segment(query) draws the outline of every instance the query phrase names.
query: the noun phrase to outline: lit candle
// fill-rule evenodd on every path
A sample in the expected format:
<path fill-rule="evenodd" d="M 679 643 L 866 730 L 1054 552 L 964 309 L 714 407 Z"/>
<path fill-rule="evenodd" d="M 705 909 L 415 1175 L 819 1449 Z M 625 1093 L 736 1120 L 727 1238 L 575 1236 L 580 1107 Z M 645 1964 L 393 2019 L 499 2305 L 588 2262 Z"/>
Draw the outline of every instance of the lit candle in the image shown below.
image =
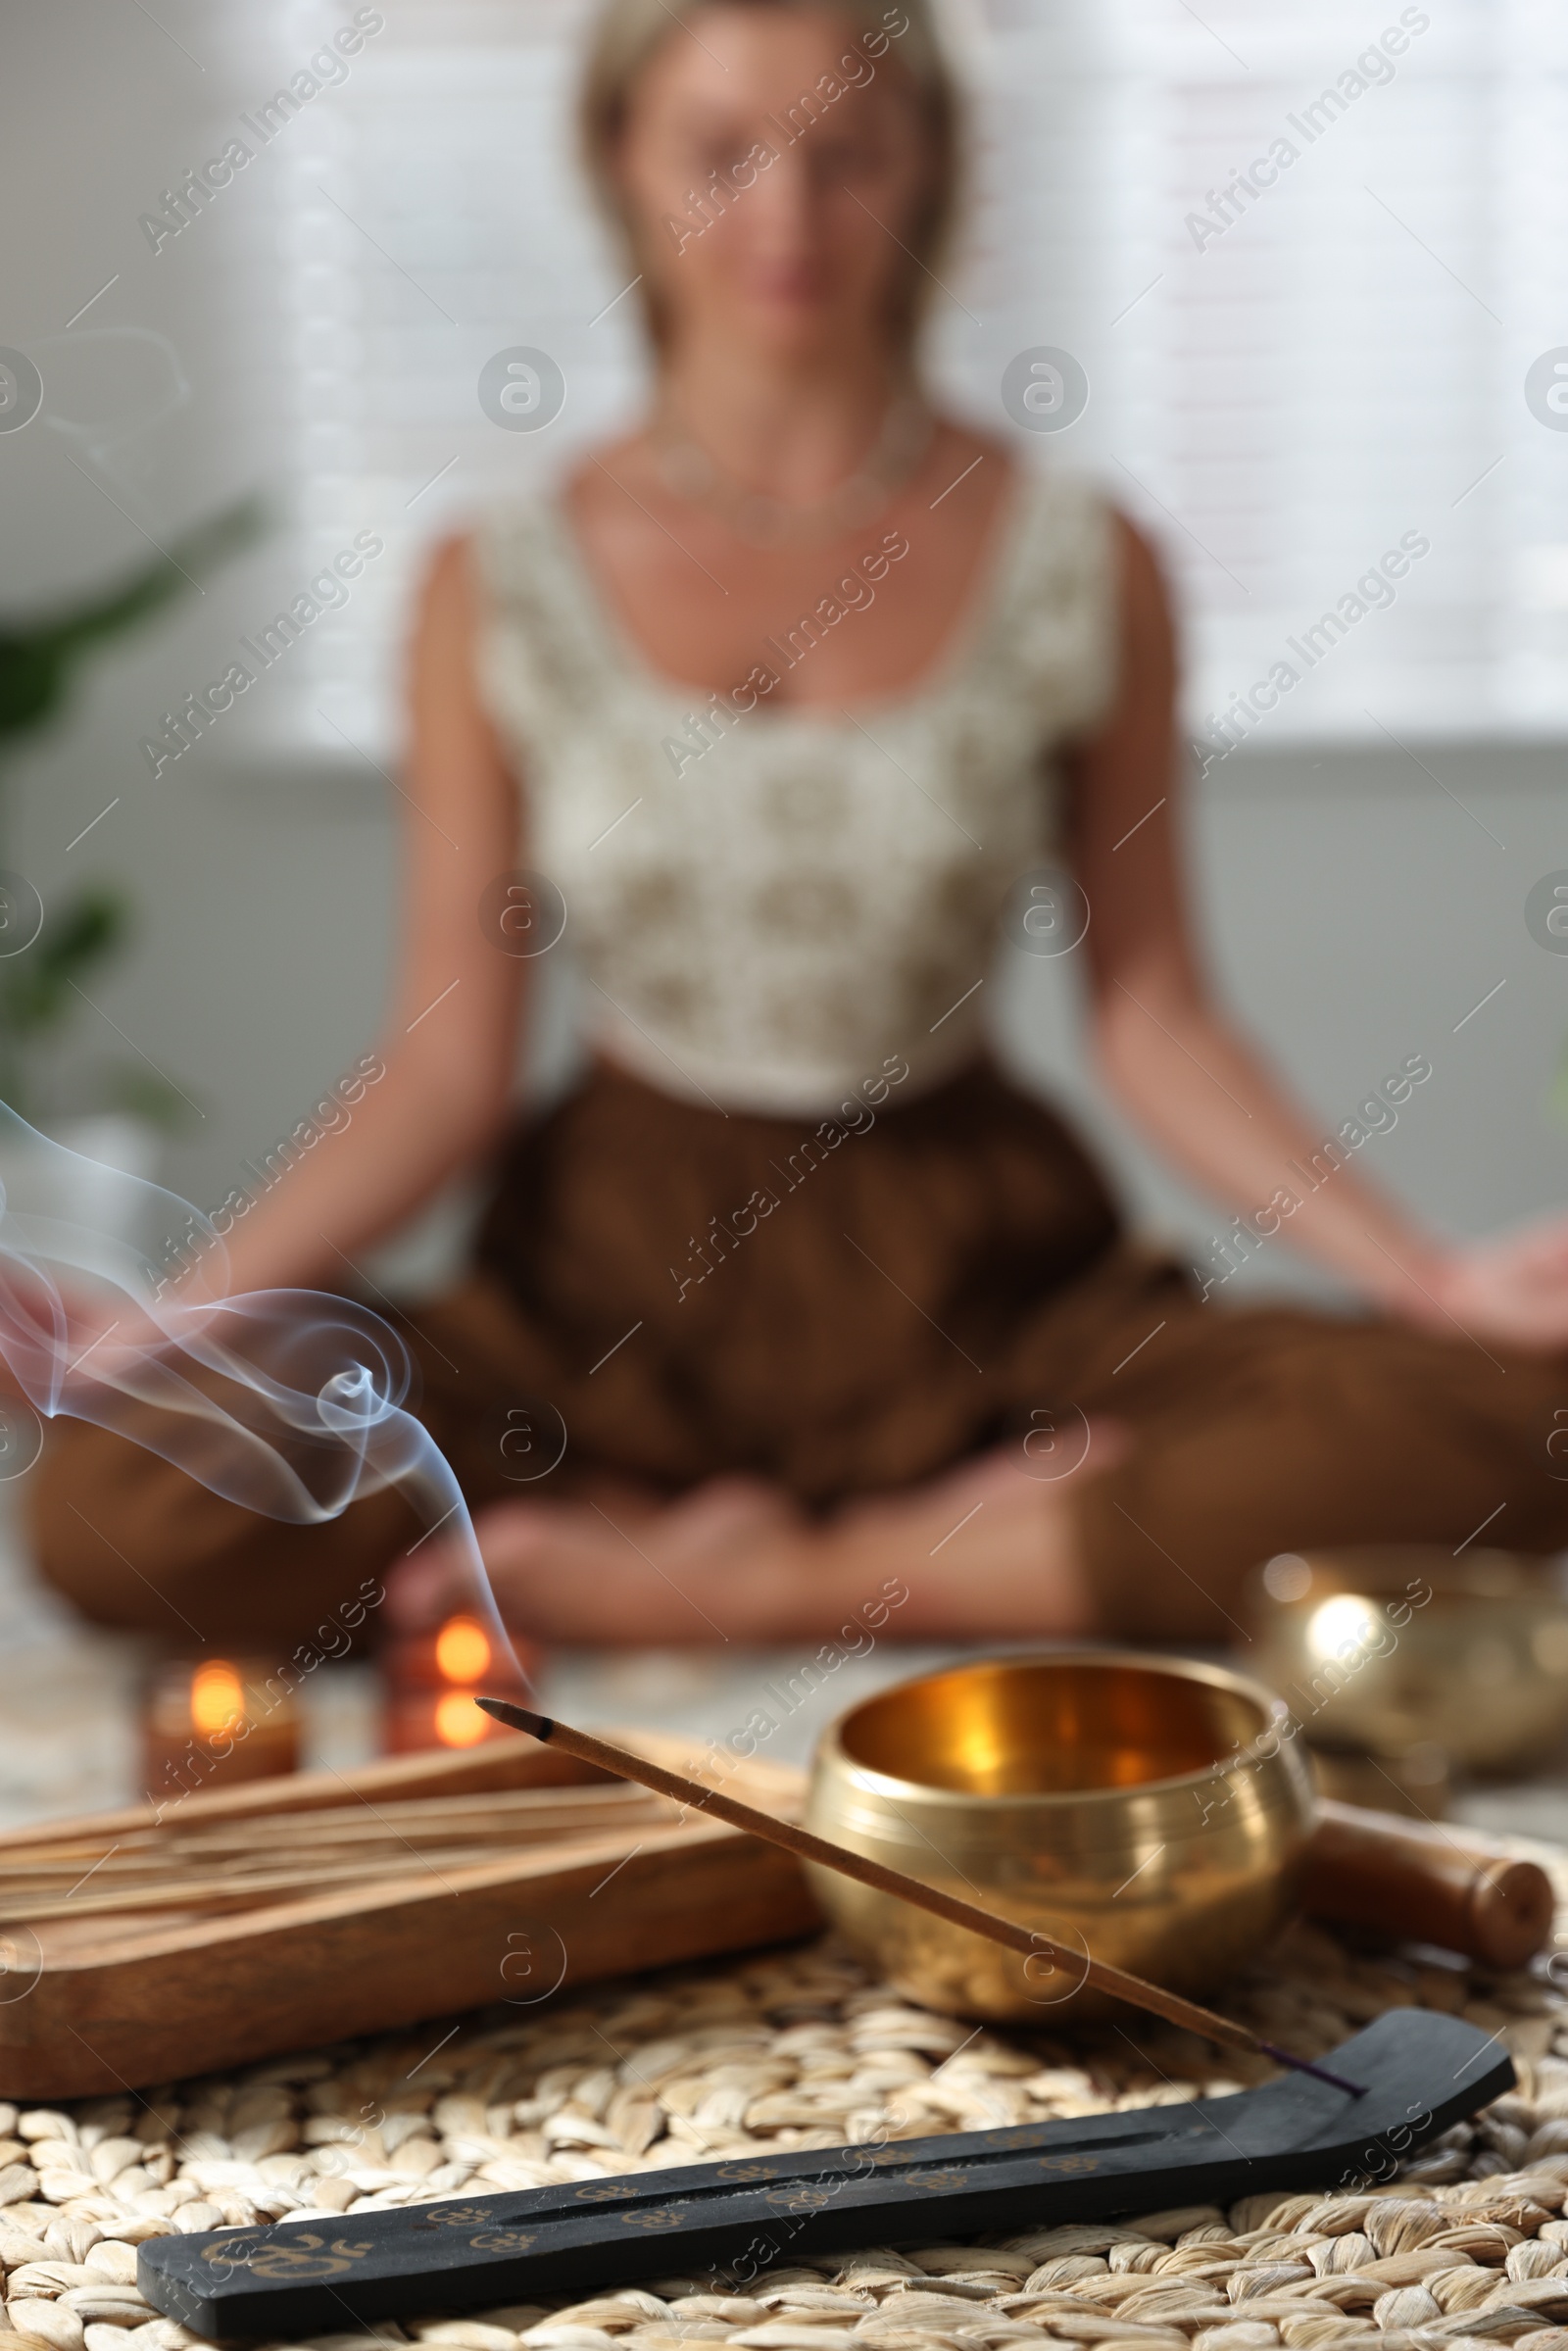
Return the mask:
<path fill-rule="evenodd" d="M 494 1682 L 496 1644 L 482 1624 L 468 1614 L 450 1617 L 435 1633 L 398 1641 L 384 1656 L 389 1685 L 388 1746 L 397 1753 L 438 1746 L 464 1748 L 509 1734 L 476 1706 L 475 1696 Z M 531 1659 L 518 1647 L 519 1659 L 527 1670 Z"/>
<path fill-rule="evenodd" d="M 156 1802 L 213 1786 L 286 1774 L 298 1768 L 299 1713 L 292 1697 L 266 1664 L 256 1660 L 205 1657 L 169 1661 L 156 1668 L 143 1710 L 143 1785 Z"/>

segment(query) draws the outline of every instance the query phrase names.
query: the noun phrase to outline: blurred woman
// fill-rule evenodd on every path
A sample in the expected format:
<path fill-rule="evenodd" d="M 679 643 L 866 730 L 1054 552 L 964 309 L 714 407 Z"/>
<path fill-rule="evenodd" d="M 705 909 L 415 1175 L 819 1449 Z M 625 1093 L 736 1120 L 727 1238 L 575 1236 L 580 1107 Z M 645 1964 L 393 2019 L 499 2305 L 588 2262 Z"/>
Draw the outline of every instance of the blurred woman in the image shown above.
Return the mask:
<path fill-rule="evenodd" d="M 588 999 L 589 1073 L 559 1106 L 511 1128 L 466 1278 L 398 1323 L 422 1379 L 422 1412 L 465 1483 L 503 1612 L 522 1633 L 565 1641 L 765 1641 L 824 1634 L 892 1576 L 903 1581 L 902 1635 L 1225 1637 L 1246 1571 L 1280 1547 L 1392 1540 L 1553 1548 L 1568 1540 L 1568 1489 L 1548 1448 L 1567 1393 L 1568 1246 L 1561 1227 L 1480 1246 L 1427 1234 L 1302 1115 L 1209 993 L 1184 903 L 1171 616 L 1151 548 L 1096 489 L 945 415 L 921 383 L 918 326 L 945 269 L 962 146 L 957 96 L 921 0 L 609 0 L 594 36 L 581 112 L 591 177 L 622 240 L 654 354 L 652 404 L 634 431 L 584 456 L 553 495 L 501 508 L 435 554 L 413 642 L 406 913 L 385 1069 L 347 1126 L 233 1226 L 233 1287 L 344 1282 L 347 1265 L 504 1135 L 529 956 L 565 909 Z M 392 1569 L 391 1609 L 416 1624 L 453 1604 L 456 1558 L 386 1493 L 306 1532 L 258 1521 L 123 1440 L 77 1427 L 57 1443 L 40 1500 L 45 1568 L 94 1615 L 140 1624 L 172 1609 L 214 1639 L 286 1632 L 366 1575 Z M 1006 1077 L 985 1044 L 985 985 L 1013 885 L 1051 857 L 1067 860 L 1094 915 L 1081 946 L 1092 1045 L 1107 1086 L 1149 1136 L 1258 1237 L 1279 1233 L 1358 1287 L 1372 1313 L 1354 1322 L 1280 1308 L 1221 1312 L 1176 1263 L 1129 1235 L 1102 1174 L 1056 1114 Z M 1416 1058 L 1386 1075 L 1396 1102 L 1429 1072 Z"/>

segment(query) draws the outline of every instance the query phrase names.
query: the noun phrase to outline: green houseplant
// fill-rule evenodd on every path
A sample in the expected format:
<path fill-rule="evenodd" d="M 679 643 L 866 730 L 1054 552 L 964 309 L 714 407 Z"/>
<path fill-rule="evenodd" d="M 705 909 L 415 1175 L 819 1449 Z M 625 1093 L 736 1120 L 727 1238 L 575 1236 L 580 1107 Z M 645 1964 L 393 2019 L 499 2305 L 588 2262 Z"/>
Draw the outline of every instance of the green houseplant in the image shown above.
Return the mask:
<path fill-rule="evenodd" d="M 208 519 L 175 541 L 171 551 L 114 586 L 34 621 L 0 620 L 0 761 L 10 744 L 43 729 L 63 712 L 82 666 L 94 648 L 112 641 L 183 594 L 193 577 L 255 538 L 263 517 L 258 502 L 248 499 Z M 111 958 L 128 936 L 131 909 L 123 892 L 90 883 L 49 907 L 29 945 L 0 962 L 0 1098 L 33 1124 L 47 1114 L 45 1057 L 83 1004 L 78 984 Z M 165 1126 L 177 1122 L 184 1099 L 144 1067 L 123 1060 L 105 1063 L 98 1086 L 102 1107 Z"/>

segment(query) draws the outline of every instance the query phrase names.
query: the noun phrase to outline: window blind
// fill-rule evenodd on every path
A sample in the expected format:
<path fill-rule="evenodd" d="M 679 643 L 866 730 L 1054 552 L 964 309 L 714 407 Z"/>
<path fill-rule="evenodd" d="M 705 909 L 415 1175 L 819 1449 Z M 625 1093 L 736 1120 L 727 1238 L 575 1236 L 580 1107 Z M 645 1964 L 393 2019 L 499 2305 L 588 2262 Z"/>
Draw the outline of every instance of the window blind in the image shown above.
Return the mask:
<path fill-rule="evenodd" d="M 1558 733 L 1568 719 L 1568 324 L 1559 234 L 1568 163 L 1568 22 L 1544 0 L 1329 0 L 1309 13 L 1237 0 L 996 0 L 955 27 L 978 93 L 975 200 L 933 327 L 932 373 L 945 395 L 1034 458 L 1090 468 L 1157 541 L 1179 601 L 1186 657 L 1186 728 L 1205 768 L 1247 744 Z M 634 304 L 589 213 L 571 150 L 571 91 L 589 13 L 584 0 L 398 0 L 338 85 L 326 87 L 277 132 L 276 295 L 283 326 L 287 448 L 302 583 L 367 527 L 386 542 L 346 602 L 293 647 L 287 689 L 266 697 L 268 720 L 291 739 L 386 758 L 397 734 L 397 666 L 415 575 L 431 536 L 502 496 L 539 484 L 634 410 L 643 376 Z M 546 352 L 564 376 L 565 406 L 545 431 L 499 430 L 477 396 L 485 364 L 517 346 Z M 1065 429 L 1019 432 L 1001 397 L 1008 363 L 1040 348 L 1068 351 L 1088 378 L 1088 406 Z M 288 13 L 301 60 L 351 13 L 313 2 Z"/>

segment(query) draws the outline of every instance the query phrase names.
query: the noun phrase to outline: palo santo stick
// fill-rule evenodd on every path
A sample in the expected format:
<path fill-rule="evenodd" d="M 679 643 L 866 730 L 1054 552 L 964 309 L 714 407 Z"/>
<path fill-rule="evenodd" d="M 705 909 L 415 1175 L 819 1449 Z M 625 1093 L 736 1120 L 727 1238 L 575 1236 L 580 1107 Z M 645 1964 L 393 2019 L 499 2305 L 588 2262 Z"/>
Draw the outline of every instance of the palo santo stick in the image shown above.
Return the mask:
<path fill-rule="evenodd" d="M 1014 1951 L 1084 1972 L 1081 1983 L 1217 2042 L 1267 2057 L 1358 2097 L 1364 2087 L 1287 2051 L 1219 2014 L 1108 1963 L 1096 1960 L 1019 1923 L 970 1903 L 797 1826 L 765 1814 L 700 1782 L 668 1770 L 603 1739 L 505 1700 L 483 1697 L 475 1702 L 492 1717 L 599 1768 L 635 1782 L 794 1853 L 797 1857 L 872 1886 Z"/>

